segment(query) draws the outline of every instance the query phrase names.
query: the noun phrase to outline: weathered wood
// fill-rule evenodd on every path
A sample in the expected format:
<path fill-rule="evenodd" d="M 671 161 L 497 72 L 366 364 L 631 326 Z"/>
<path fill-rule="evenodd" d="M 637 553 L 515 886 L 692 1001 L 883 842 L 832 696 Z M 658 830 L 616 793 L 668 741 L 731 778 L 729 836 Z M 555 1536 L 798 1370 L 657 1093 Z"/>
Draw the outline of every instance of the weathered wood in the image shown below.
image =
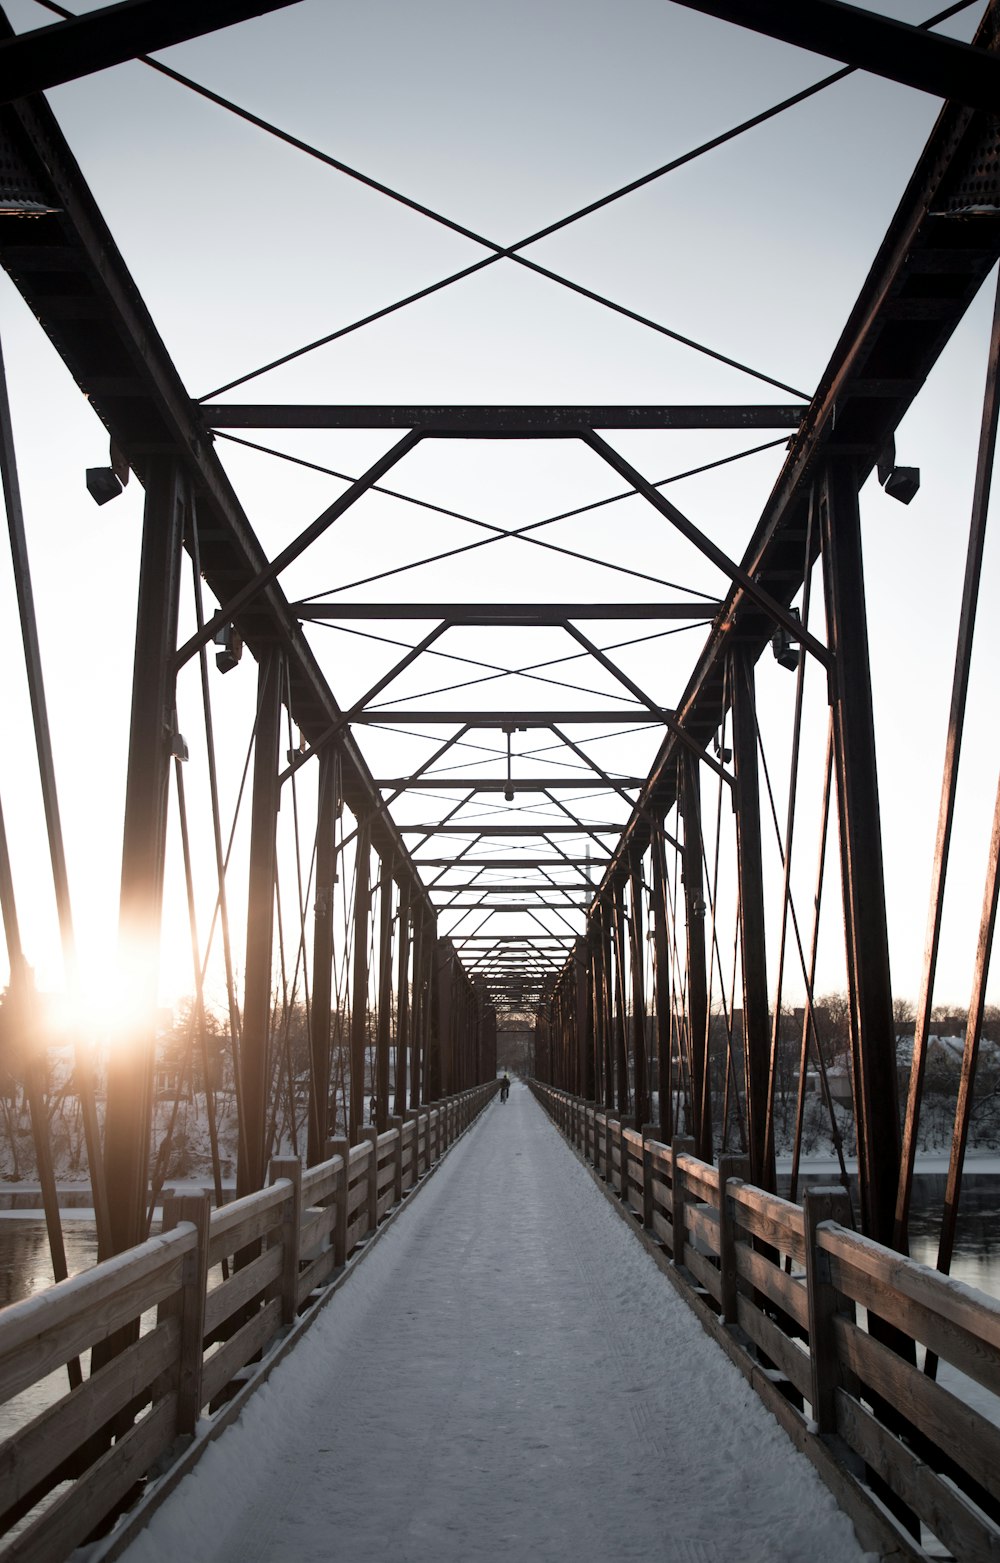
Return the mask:
<path fill-rule="evenodd" d="M 821 1223 L 846 1225 L 851 1220 L 850 1199 L 842 1187 L 806 1189 L 803 1203 L 803 1216 L 806 1247 L 805 1259 L 807 1283 L 810 1353 L 812 1372 L 812 1385 L 809 1395 L 815 1421 L 821 1433 L 833 1433 L 836 1427 L 835 1394 L 838 1384 L 838 1366 L 834 1319 L 842 1305 L 840 1296 L 831 1278 L 829 1259 L 818 1247 L 818 1230 Z"/>
<path fill-rule="evenodd" d="M 181 1284 L 184 1257 L 194 1247 L 195 1235 L 188 1227 L 152 1239 L 138 1248 L 55 1285 L 48 1291 L 5 1308 L 0 1343 L 0 1401 L 7 1400 L 105 1338 L 175 1292 Z"/>
<path fill-rule="evenodd" d="M 685 1251 L 685 1267 L 711 1297 L 716 1304 L 721 1306 L 721 1277 L 719 1271 L 709 1258 L 701 1253 L 689 1243 Z"/>
<path fill-rule="evenodd" d="M 118 1412 L 136 1401 L 162 1375 L 177 1364 L 180 1340 L 180 1321 L 173 1316 L 134 1343 L 100 1371 L 31 1420 L 0 1445 L 0 1524 L 6 1524 L 9 1513 L 20 1501 L 54 1473 Z"/>
<path fill-rule="evenodd" d="M 894 1406 L 904 1408 L 907 1419 L 995 1498 L 1000 1494 L 1000 1428 L 852 1323 L 839 1316 L 833 1320 L 840 1360 L 866 1386 Z"/>
<path fill-rule="evenodd" d="M 284 1194 L 284 1190 L 271 1187 L 252 1193 L 213 1213 L 209 1250 L 209 1264 L 215 1266 L 221 1259 L 236 1253 L 263 1238 L 280 1222 L 280 1209 Z"/>
<path fill-rule="evenodd" d="M 332 1275 L 336 1267 L 333 1247 L 326 1249 L 301 1268 L 299 1274 L 297 1292 L 299 1307 L 310 1294 L 320 1288 Z"/>
<path fill-rule="evenodd" d="M 263 1252 L 249 1264 L 231 1273 L 229 1279 L 208 1293 L 205 1308 L 205 1337 L 210 1338 L 227 1322 L 277 1282 L 281 1275 L 283 1259 L 281 1249 L 276 1246 Z"/>
<path fill-rule="evenodd" d="M 331 1139 L 330 1148 L 333 1155 L 341 1160 L 341 1170 L 336 1191 L 336 1219 L 334 1229 L 334 1250 L 336 1267 L 341 1267 L 346 1262 L 348 1213 L 347 1206 L 347 1186 L 349 1174 L 349 1147 L 346 1137 Z"/>
<path fill-rule="evenodd" d="M 726 1324 L 735 1324 L 738 1275 L 736 1252 L 738 1227 L 734 1219 L 731 1185 L 737 1180 L 743 1181 L 749 1173 L 749 1159 L 743 1156 L 723 1155 L 719 1162 L 719 1187 L 718 1232 L 721 1281 L 721 1304 L 723 1320 Z"/>
<path fill-rule="evenodd" d="M 674 1266 L 683 1266 L 687 1231 L 686 1221 L 687 1189 L 684 1172 L 678 1165 L 679 1158 L 693 1155 L 694 1139 L 689 1136 L 675 1136 L 671 1153 L 672 1186 L 671 1190 L 673 1231 L 671 1247 Z"/>
<path fill-rule="evenodd" d="M 737 1242 L 735 1249 L 736 1265 L 739 1276 L 744 1279 L 770 1303 L 781 1309 L 804 1330 L 808 1331 L 808 1300 L 805 1286 L 802 1280 L 788 1274 L 781 1266 L 774 1263 L 764 1254 L 754 1249 L 749 1243 Z"/>
<path fill-rule="evenodd" d="M 392 1161 L 394 1184 L 394 1198 L 393 1203 L 399 1203 L 403 1197 L 403 1118 L 399 1116 L 394 1116 L 389 1119 L 390 1131 L 394 1137 L 393 1142 L 393 1156 Z"/>
<path fill-rule="evenodd" d="M 676 1177 L 678 1169 L 683 1176 L 686 1186 L 691 1196 L 706 1203 L 717 1205 L 719 1192 L 719 1174 L 716 1168 L 698 1159 L 692 1154 L 683 1153 L 679 1169 L 676 1153 L 674 1164 Z"/>
<path fill-rule="evenodd" d="M 973 1334 L 995 1350 L 1000 1350 L 1000 1301 L 928 1267 L 921 1265 L 859 1234 L 844 1229 L 822 1234 L 819 1245 L 833 1257 L 840 1257 L 884 1287 L 933 1311 L 943 1319 Z"/>
<path fill-rule="evenodd" d="M 951 1484 L 945 1481 L 880 1424 L 870 1412 L 841 1389 L 835 1395 L 836 1430 L 844 1440 L 921 1519 L 961 1563 L 1000 1563 L 1000 1532 L 978 1508 L 973 1508 Z"/>
<path fill-rule="evenodd" d="M 744 1184 L 733 1190 L 734 1218 L 740 1227 L 768 1243 L 783 1254 L 789 1254 L 799 1265 L 804 1265 L 805 1253 L 801 1208 L 791 1202 Z"/>
<path fill-rule="evenodd" d="M 298 1157 L 272 1158 L 269 1169 L 269 1183 L 274 1187 L 286 1182 L 286 1196 L 281 1209 L 282 1219 L 277 1233 L 272 1235 L 270 1244 L 274 1244 L 276 1238 L 282 1254 L 280 1289 L 283 1325 L 290 1326 L 296 1318 L 298 1309 L 298 1271 L 301 1246 L 301 1194 L 302 1166 Z"/>
<path fill-rule="evenodd" d="M 53 1563 L 53 1559 L 67 1557 L 91 1532 L 145 1473 L 154 1460 L 168 1448 L 173 1439 L 176 1416 L 176 1396 L 168 1395 L 140 1422 L 126 1433 L 63 1495 L 55 1500 L 4 1552 L 4 1563 Z"/>
<path fill-rule="evenodd" d="M 196 1247 L 185 1256 L 182 1288 L 175 1306 L 180 1320 L 181 1330 L 178 1365 L 177 1390 L 178 1435 L 193 1434 L 200 1414 L 205 1313 L 208 1273 L 208 1253 L 211 1208 L 209 1194 L 165 1200 L 163 1208 L 162 1231 L 172 1230 L 182 1222 L 189 1222 L 196 1233 Z"/>
<path fill-rule="evenodd" d="M 712 1257 L 719 1257 L 721 1246 L 719 1212 L 711 1207 L 688 1200 L 686 1207 L 687 1226 L 692 1238 L 706 1249 Z"/>
<path fill-rule="evenodd" d="M 281 1314 L 280 1300 L 274 1297 L 248 1320 L 233 1336 L 206 1359 L 203 1369 L 203 1403 L 208 1404 L 215 1400 L 239 1371 L 259 1353 L 273 1338 L 280 1326 Z"/>
<path fill-rule="evenodd" d="M 751 1299 L 739 1296 L 737 1302 L 738 1324 L 804 1398 L 809 1400 L 812 1390 L 810 1357 L 765 1314 L 755 1307 Z"/>

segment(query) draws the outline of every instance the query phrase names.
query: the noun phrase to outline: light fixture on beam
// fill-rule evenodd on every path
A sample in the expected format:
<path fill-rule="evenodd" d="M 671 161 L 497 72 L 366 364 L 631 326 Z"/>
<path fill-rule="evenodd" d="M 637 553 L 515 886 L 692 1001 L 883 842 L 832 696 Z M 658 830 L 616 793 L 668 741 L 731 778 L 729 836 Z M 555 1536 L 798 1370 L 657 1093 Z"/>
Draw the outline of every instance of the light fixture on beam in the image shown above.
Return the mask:
<path fill-rule="evenodd" d="M 243 651 L 243 638 L 234 624 L 230 623 L 217 630 L 214 636 L 214 643 L 219 648 L 216 652 L 216 666 L 221 673 L 226 674 L 238 665 Z"/>
<path fill-rule="evenodd" d="M 896 465 L 894 436 L 890 436 L 882 450 L 877 463 L 877 471 L 878 479 L 887 495 L 908 506 L 920 488 L 920 471 L 917 467 L 900 466 Z"/>
<path fill-rule="evenodd" d="M 128 483 L 129 475 L 129 464 L 113 440 L 110 447 L 110 466 L 88 468 L 85 475 L 88 492 L 98 505 L 102 505 L 117 497 Z"/>
<path fill-rule="evenodd" d="M 776 661 L 783 667 L 793 671 L 798 668 L 800 655 L 797 644 L 790 631 L 781 626 L 775 631 L 772 640 L 772 651 Z M 788 612 L 800 623 L 800 614 L 797 608 L 791 607 Z"/>

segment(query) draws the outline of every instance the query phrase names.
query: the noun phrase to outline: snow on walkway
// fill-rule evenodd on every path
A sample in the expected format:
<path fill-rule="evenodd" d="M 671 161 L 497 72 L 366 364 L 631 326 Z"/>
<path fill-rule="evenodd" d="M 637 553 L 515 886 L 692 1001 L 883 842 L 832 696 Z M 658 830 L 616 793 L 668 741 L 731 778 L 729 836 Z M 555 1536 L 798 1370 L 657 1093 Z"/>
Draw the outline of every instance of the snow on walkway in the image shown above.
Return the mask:
<path fill-rule="evenodd" d="M 506 1106 L 496 1100 L 377 1244 L 292 1353 L 158 1512 L 126 1554 L 127 1563 L 322 1563 L 359 1557 L 370 1563 L 464 1563 L 498 1559 L 590 1563 L 609 1558 L 688 1563 L 856 1563 L 864 1556 L 835 1500 L 606 1201 L 525 1088 L 515 1085 Z"/>

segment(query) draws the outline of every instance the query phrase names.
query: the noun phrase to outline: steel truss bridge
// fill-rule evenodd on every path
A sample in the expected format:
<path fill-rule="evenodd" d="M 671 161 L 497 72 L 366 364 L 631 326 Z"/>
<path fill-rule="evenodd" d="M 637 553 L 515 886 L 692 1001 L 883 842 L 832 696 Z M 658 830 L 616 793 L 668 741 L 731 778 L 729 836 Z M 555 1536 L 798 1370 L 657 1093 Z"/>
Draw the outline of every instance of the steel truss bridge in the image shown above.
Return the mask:
<path fill-rule="evenodd" d="M 917 26 L 825 0 L 765 4 L 686 0 L 673 9 L 717 17 L 734 48 L 749 28 L 834 62 L 823 79 L 611 194 L 508 244 L 375 178 L 151 56 L 152 52 L 264 13 L 295 13 L 290 0 L 128 0 L 77 16 L 44 0 L 51 23 L 0 39 L 0 263 L 111 440 L 108 464 L 87 471 L 90 494 L 102 504 L 132 475 L 145 493 L 121 858 L 121 952 L 138 1000 L 128 1044 L 103 1053 L 78 1036 L 74 1080 L 84 1124 L 102 1259 L 142 1244 L 149 1230 L 160 948 L 177 901 L 193 946 L 187 1076 L 214 1092 L 199 1062 L 214 971 L 238 1113 L 238 1193 L 261 1191 L 284 1122 L 308 1168 L 326 1164 L 335 1136 L 359 1146 L 372 1097 L 377 1132 L 491 1081 L 508 1017 L 533 1027 L 532 1073 L 543 1086 L 668 1143 L 685 1134 L 701 1162 L 744 1153 L 753 1185 L 775 1192 L 777 1118 L 791 1119 L 794 1199 L 811 1081 L 847 1173 L 826 1012 L 815 989 L 826 929 L 836 927 L 847 1002 L 845 1067 L 858 1151 L 853 1217 L 861 1233 L 905 1253 L 947 892 L 982 898 L 953 1126 L 939 1266 L 950 1267 L 973 1102 L 997 905 L 1000 817 L 949 878 L 996 441 L 1000 313 L 993 316 L 968 529 L 950 514 L 950 548 L 967 556 L 956 644 L 928 594 L 919 610 L 949 672 L 943 755 L 919 732 L 914 756 L 941 781 L 931 837 L 909 845 L 929 863 L 930 899 L 907 1085 L 899 1083 L 882 826 L 906 801 L 879 791 L 873 685 L 859 495 L 913 500 L 921 478 L 896 432 L 943 359 L 1000 258 L 1000 78 L 994 5 L 978 6 L 970 44 L 939 30 L 961 4 Z M 473 248 L 476 260 L 298 345 L 195 399 L 177 368 L 44 92 L 128 59 Z M 539 244 L 855 73 L 867 72 L 944 101 L 815 389 L 803 391 L 708 342 L 544 264 Z M 515 271 L 684 351 L 760 399 L 594 404 L 245 401 L 254 381 L 492 267 Z M 57 772 L 43 674 L 45 611 L 31 591 L 38 522 L 20 496 L 17 385 L 0 395 L 0 457 L 35 748 L 48 842 L 33 877 L 52 880 L 68 990 L 79 973 L 79 910 L 87 896 L 68 871 L 60 808 L 79 778 Z M 496 521 L 489 485 L 501 459 L 528 451 L 535 468 L 583 458 L 595 492 L 540 520 Z M 36 1035 L 44 1017 L 31 972 L 9 799 L 0 868 L 11 1026 Z M 250 523 L 263 465 L 337 494 L 305 525 Z M 774 481 L 742 526 L 699 518 L 696 482 L 748 473 L 762 456 Z M 405 473 L 474 454 L 483 471 L 480 513 L 422 492 Z M 57 1278 L 66 1272 L 38 1058 L 25 1072 Z M 368 556 L 349 577 L 328 549 L 334 524 L 358 517 Z M 514 537 L 524 544 L 519 592 L 478 551 Z M 691 457 L 651 479 L 641 441 L 667 435 Z M 782 1016 L 795 1003 L 795 1076 L 781 1079 Z M 297 1074 L 289 1037 L 297 1006 L 307 1016 L 307 1065 Z M 332 456 L 350 436 L 368 463 L 346 474 Z M 246 719 L 237 743 L 226 690 L 239 686 Z M 438 593 L 401 596 L 418 567 Z M 404 519 L 380 541 L 376 503 Z M 641 507 L 647 535 L 624 524 Z M 213 1117 L 216 1192 L 223 1180 Z"/>

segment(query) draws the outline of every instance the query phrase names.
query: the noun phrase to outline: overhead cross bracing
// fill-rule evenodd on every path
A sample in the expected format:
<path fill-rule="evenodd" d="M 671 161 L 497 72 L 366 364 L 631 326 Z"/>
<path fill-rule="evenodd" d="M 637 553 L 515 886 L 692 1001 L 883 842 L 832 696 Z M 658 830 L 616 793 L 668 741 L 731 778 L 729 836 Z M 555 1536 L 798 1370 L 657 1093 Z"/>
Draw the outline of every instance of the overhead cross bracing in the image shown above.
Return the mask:
<path fill-rule="evenodd" d="M 549 157 L 517 158 L 476 109 L 467 159 L 455 156 L 455 102 L 394 77 L 405 120 L 349 83 L 337 105 L 312 74 L 342 40 L 319 5 L 288 6 L 232 35 L 155 60 L 167 7 L 133 5 L 135 64 L 3 108 L 0 262 L 86 399 L 72 406 L 98 492 L 132 472 L 146 493 L 144 555 L 111 517 L 135 506 L 135 483 L 91 525 L 101 531 L 101 592 L 81 561 L 58 600 L 95 640 L 140 592 L 121 905 L 186 963 L 177 987 L 227 1028 L 240 1087 L 241 1181 L 258 1183 L 281 1117 L 299 1123 L 311 1157 L 322 1149 L 336 1091 L 352 1137 L 369 1087 L 383 1117 L 488 1070 L 496 1004 L 537 1011 L 536 1070 L 641 1121 L 678 1110 L 704 1155 L 745 1144 L 759 1182 L 770 1181 L 779 1106 L 782 1006 L 805 1010 L 799 1081 L 822 1050 L 815 995 L 844 986 L 853 1000 L 849 1052 L 862 1166 L 862 1225 L 905 1228 L 907 1150 L 883 1115 L 895 1091 L 883 834 L 901 860 L 914 856 L 898 804 L 879 795 L 867 633 L 902 614 L 897 603 L 867 615 L 856 499 L 877 507 L 865 550 L 931 560 L 954 535 L 963 495 L 921 511 L 933 466 L 920 400 L 978 320 L 976 294 L 998 257 L 996 145 L 981 93 L 996 74 L 991 11 L 964 5 L 890 36 L 871 13 L 853 16 L 848 64 L 826 73 L 801 50 L 831 46 L 822 5 L 804 37 L 790 8 L 772 7 L 767 40 L 724 23 L 759 20 L 757 8 L 668 6 L 649 24 L 657 46 L 628 52 L 649 93 L 610 87 L 591 60 L 582 99 L 555 68 L 537 99 L 588 139 L 555 136 Z M 112 1247 L 135 1237 L 145 1223 L 154 1032 L 147 1010 L 140 1064 L 112 1066 L 106 1132 L 109 1183 L 129 1193 L 107 1228 Z M 100 25 L 58 23 L 28 46 L 0 48 L 31 90 L 54 83 L 75 37 L 81 75 L 123 56 L 111 12 Z M 515 77 L 476 57 L 483 88 L 502 107 Z M 955 596 L 932 582 L 906 598 L 936 620 Z M 440 63 L 406 17 L 393 24 L 432 77 Z M 497 59 L 527 71 L 513 24 L 496 38 Z M 12 31 L 66 8 L 18 0 Z M 158 170 L 155 180 L 117 163 L 133 142 Z M 914 499 L 918 460 L 926 489 L 906 513 L 878 511 L 886 495 Z M 925 721 L 902 691 L 886 698 L 897 723 Z M 191 123 L 198 168 L 176 142 L 180 123 Z M 19 460 L 25 485 L 38 485 L 52 440 L 44 461 Z M 646 76 L 645 56 L 666 60 L 670 83 Z M 290 1033 L 302 1019 L 310 1048 L 297 1062 Z M 818 890 L 801 882 L 808 854 L 819 858 Z M 96 723 L 70 749 L 93 753 Z M 537 59 L 560 60 L 555 30 Z M 922 96 L 939 79 L 944 109 Z"/>

